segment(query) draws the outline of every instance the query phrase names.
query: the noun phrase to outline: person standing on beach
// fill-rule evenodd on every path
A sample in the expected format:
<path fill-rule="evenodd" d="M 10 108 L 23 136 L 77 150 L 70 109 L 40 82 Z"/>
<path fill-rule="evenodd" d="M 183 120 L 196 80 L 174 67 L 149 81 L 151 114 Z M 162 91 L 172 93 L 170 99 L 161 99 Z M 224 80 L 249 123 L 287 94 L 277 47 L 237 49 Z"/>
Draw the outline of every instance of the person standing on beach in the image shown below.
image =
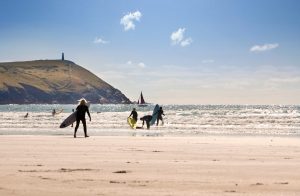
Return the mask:
<path fill-rule="evenodd" d="M 135 108 L 134 107 L 131 113 L 128 118 L 130 118 L 132 115 L 132 117 L 137 123 L 138 115 Z"/>
<path fill-rule="evenodd" d="M 146 122 L 147 128 L 148 129 L 150 129 L 150 121 L 152 120 L 152 116 L 151 115 L 147 115 L 139 119 L 143 121 L 142 128 L 144 126 L 144 122 Z"/>
<path fill-rule="evenodd" d="M 72 109 L 72 114 L 74 111 L 74 109 Z M 73 127 L 73 123 L 72 122 L 71 127 Z"/>
<path fill-rule="evenodd" d="M 162 109 L 162 107 L 160 107 L 159 111 L 158 109 L 157 123 L 156 125 L 158 126 L 159 122 L 160 119 L 162 122 L 162 126 L 164 124 L 163 120 L 162 115 L 165 115 Z"/>
<path fill-rule="evenodd" d="M 76 124 L 74 132 L 74 138 L 76 138 L 76 133 L 79 126 L 80 121 L 82 122 L 84 130 L 85 137 L 90 137 L 87 135 L 87 131 L 85 115 L 87 113 L 89 117 L 89 118 L 91 122 L 91 117 L 90 115 L 88 106 L 87 105 L 86 106 L 87 102 L 85 99 L 81 99 L 79 104 L 76 109 L 77 113 L 76 114 Z"/>

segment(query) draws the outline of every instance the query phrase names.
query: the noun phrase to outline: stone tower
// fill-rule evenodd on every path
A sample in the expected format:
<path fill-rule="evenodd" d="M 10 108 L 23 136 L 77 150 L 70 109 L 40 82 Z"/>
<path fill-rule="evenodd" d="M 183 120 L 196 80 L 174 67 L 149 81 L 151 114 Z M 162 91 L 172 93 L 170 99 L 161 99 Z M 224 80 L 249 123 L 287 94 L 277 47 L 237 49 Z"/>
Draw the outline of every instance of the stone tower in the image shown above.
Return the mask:
<path fill-rule="evenodd" d="M 64 53 L 62 53 L 62 61 L 64 61 Z"/>

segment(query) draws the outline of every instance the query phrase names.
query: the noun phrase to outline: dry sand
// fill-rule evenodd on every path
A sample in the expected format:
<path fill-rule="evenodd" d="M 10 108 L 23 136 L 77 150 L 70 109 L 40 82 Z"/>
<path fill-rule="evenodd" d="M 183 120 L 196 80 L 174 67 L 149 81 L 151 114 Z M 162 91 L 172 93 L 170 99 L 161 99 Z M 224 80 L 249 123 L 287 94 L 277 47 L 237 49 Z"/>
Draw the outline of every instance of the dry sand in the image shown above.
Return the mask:
<path fill-rule="evenodd" d="M 240 195 L 300 195 L 300 138 L 207 136 L 199 137 L 104 137 L 96 136 L 88 138 L 73 138 L 69 136 L 0 136 L 0 195 L 123 195 Z"/>

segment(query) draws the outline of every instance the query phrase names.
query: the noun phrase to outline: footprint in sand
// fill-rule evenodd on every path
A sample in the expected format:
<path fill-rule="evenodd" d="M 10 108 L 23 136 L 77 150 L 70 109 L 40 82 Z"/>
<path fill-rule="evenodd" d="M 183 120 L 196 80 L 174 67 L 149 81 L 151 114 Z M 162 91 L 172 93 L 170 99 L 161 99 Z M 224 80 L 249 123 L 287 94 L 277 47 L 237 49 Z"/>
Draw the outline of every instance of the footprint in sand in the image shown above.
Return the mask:
<path fill-rule="evenodd" d="M 126 173 L 130 173 L 130 171 L 122 170 L 113 172 L 114 173 L 122 174 Z"/>
<path fill-rule="evenodd" d="M 41 167 L 45 165 L 40 164 L 34 165 L 30 165 L 26 164 L 25 165 L 21 165 L 21 166 L 30 167 L 34 166 Z"/>
<path fill-rule="evenodd" d="M 83 171 L 93 171 L 93 169 L 86 168 L 82 169 L 81 168 L 79 169 L 74 169 L 62 168 L 58 171 L 61 172 L 68 172 Z"/>
<path fill-rule="evenodd" d="M 23 173 L 28 172 L 51 172 L 51 170 L 18 170 L 18 172 L 25 172 Z"/>
<path fill-rule="evenodd" d="M 95 171 L 95 169 L 85 169 L 87 168 L 81 169 L 74 169 L 62 168 L 58 170 L 18 170 L 18 172 L 68 172 L 83 171 Z"/>
<path fill-rule="evenodd" d="M 108 183 L 115 184 L 126 184 L 126 182 L 114 181 L 112 180 Z"/>
<path fill-rule="evenodd" d="M 287 185 L 290 183 L 288 182 L 275 182 L 274 184 Z"/>
<path fill-rule="evenodd" d="M 46 177 L 40 176 L 37 177 L 43 180 L 57 180 L 55 179 Z"/>
<path fill-rule="evenodd" d="M 233 190 L 226 190 L 223 192 L 231 193 L 235 193 L 237 191 Z"/>
<path fill-rule="evenodd" d="M 251 184 L 251 186 L 260 186 L 265 184 L 259 182 L 255 184 Z"/>

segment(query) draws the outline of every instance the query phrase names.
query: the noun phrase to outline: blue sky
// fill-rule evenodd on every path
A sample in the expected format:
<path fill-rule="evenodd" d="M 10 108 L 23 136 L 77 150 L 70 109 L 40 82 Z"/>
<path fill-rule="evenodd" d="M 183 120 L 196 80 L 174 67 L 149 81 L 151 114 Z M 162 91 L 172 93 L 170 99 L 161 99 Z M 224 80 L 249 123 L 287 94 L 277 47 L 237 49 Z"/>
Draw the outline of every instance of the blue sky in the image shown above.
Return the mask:
<path fill-rule="evenodd" d="M 142 1 L 58 0 L 44 1 L 36 0 L 0 0 L 0 61 L 16 61 L 42 59 L 55 59 L 60 58 L 61 52 L 65 52 L 65 58 L 85 67 L 107 82 L 119 89 L 133 101 L 137 99 L 142 89 L 147 102 L 166 104 L 170 103 L 181 104 L 300 104 L 300 1 L 294 0 L 254 0 L 250 1 L 234 0 L 163 0 Z"/>

